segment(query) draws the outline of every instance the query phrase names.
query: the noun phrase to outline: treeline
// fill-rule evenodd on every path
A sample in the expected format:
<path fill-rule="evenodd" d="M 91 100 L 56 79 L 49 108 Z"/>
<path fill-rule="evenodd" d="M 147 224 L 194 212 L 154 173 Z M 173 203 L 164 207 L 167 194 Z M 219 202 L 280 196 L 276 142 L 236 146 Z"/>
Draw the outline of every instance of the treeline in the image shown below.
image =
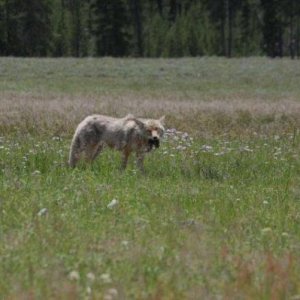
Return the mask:
<path fill-rule="evenodd" d="M 77 57 L 94 56 L 180 57 L 185 56 L 217 55 L 230 57 L 234 56 L 267 55 L 271 57 L 280 57 L 284 56 L 299 57 L 300 53 L 300 0 L 295 0 L 0 0 L 0 56 L 73 56 Z"/>

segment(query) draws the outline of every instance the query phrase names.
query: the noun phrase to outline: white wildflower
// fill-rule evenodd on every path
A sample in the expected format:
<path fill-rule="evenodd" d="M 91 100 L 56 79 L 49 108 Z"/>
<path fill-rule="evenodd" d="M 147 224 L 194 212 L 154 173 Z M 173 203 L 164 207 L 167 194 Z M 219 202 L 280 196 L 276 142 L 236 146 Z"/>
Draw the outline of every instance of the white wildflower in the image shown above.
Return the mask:
<path fill-rule="evenodd" d="M 216 156 L 221 156 L 225 155 L 225 152 L 223 151 L 219 152 L 213 154 Z"/>
<path fill-rule="evenodd" d="M 52 140 L 56 141 L 60 141 L 62 139 L 58 136 L 54 136 L 53 135 Z"/>
<path fill-rule="evenodd" d="M 242 152 L 253 152 L 253 150 L 248 147 L 250 146 L 243 146 L 245 147 L 241 147 L 240 150 Z"/>
<path fill-rule="evenodd" d="M 179 144 L 176 148 L 176 150 L 180 150 L 178 151 L 183 150 L 181 151 L 186 150 L 186 147 L 181 145 L 180 145 Z"/>
<path fill-rule="evenodd" d="M 117 289 L 113 288 L 109 288 L 111 289 L 108 289 L 107 294 L 112 295 L 110 296 L 117 297 L 118 295 L 118 293 Z"/>
<path fill-rule="evenodd" d="M 91 287 L 88 286 L 86 289 L 86 292 L 89 296 L 92 292 L 92 291 Z"/>
<path fill-rule="evenodd" d="M 118 206 L 119 202 L 118 200 L 114 199 L 107 205 L 107 208 L 112 209 Z"/>
<path fill-rule="evenodd" d="M 211 152 L 212 150 L 212 146 L 208 145 L 203 145 L 201 148 L 202 151 L 205 152 Z"/>
<path fill-rule="evenodd" d="M 129 243 L 129 241 L 125 240 L 124 239 L 121 243 L 123 247 L 124 246 L 126 249 L 128 247 Z"/>
<path fill-rule="evenodd" d="M 47 208 L 43 208 L 36 214 L 40 217 L 48 213 L 48 212 Z"/>
<path fill-rule="evenodd" d="M 264 228 L 261 230 L 262 234 L 266 234 L 272 232 L 272 229 L 269 227 L 265 227 L 267 228 Z"/>
<path fill-rule="evenodd" d="M 68 276 L 70 280 L 79 280 L 80 279 L 80 275 L 79 275 L 78 271 L 72 271 L 68 274 L 70 275 Z"/>
<path fill-rule="evenodd" d="M 39 175 L 42 173 L 38 170 L 34 170 L 36 171 L 32 172 L 32 175 L 37 176 L 35 175 Z"/>
<path fill-rule="evenodd" d="M 182 134 L 182 138 L 185 139 L 189 138 L 189 134 L 185 132 L 185 133 Z"/>
<path fill-rule="evenodd" d="M 100 279 L 105 283 L 111 283 L 112 281 L 112 280 L 109 273 L 104 273 L 100 275 Z"/>
<path fill-rule="evenodd" d="M 95 280 L 95 276 L 94 273 L 90 272 L 88 273 L 87 273 L 86 277 L 88 277 L 86 278 L 92 282 Z"/>

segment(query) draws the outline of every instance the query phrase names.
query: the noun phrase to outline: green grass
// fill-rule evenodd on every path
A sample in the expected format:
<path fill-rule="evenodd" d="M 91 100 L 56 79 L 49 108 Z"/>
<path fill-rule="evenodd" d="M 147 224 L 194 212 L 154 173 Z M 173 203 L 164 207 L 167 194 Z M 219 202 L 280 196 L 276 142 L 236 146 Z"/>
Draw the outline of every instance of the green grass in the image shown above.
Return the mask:
<path fill-rule="evenodd" d="M 1 58 L 0 105 L 0 288 L 0 298 L 7 299 L 298 299 L 300 292 L 300 238 L 300 209 L 299 110 L 298 106 L 299 86 L 296 81 L 300 63 L 286 60 L 270 60 L 259 58 L 226 60 L 217 58 L 166 60 L 107 59 L 25 59 Z M 94 112 L 122 115 L 127 109 L 138 115 L 158 116 L 167 114 L 167 128 L 173 127 L 192 133 L 193 140 L 182 133 L 165 137 L 160 149 L 148 155 L 145 162 L 146 176 L 141 175 L 135 167 L 133 157 L 126 172 L 119 172 L 120 155 L 106 149 L 92 166 L 84 166 L 71 170 L 66 165 L 71 137 L 76 125 L 84 115 Z M 115 198 L 120 203 L 111 210 L 106 206 Z"/>
<path fill-rule="evenodd" d="M 298 82 L 300 75 L 298 64 L 291 60 L 268 60 L 264 58 L 249 58 L 225 60 L 221 58 L 207 58 L 160 59 L 117 59 L 109 58 L 97 59 L 93 58 L 77 59 L 72 58 L 58 59 L 32 59 L 0 58 L 1 72 L 0 90 L 16 92 L 64 93 L 68 95 L 87 94 L 99 95 L 108 94 L 115 96 L 130 92 L 139 95 L 158 96 L 165 95 L 191 99 L 200 97 L 207 100 L 229 97 L 233 95 L 247 97 L 262 97 L 280 100 L 284 97 L 293 97 L 299 95 L 300 89 Z"/>

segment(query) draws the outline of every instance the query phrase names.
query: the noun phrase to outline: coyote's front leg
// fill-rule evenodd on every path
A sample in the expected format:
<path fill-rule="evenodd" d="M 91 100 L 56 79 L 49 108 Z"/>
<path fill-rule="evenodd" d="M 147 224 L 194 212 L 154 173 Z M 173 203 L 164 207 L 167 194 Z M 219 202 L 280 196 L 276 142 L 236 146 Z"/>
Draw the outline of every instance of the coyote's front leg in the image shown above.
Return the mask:
<path fill-rule="evenodd" d="M 127 149 L 126 149 L 124 150 L 123 150 L 122 154 L 122 158 L 121 169 L 124 170 L 126 169 L 127 164 L 130 153 L 131 152 Z"/>
<path fill-rule="evenodd" d="M 145 173 L 144 164 L 144 156 L 145 156 L 144 152 L 140 152 L 139 150 L 136 154 L 137 158 L 137 166 L 139 169 L 143 174 Z"/>

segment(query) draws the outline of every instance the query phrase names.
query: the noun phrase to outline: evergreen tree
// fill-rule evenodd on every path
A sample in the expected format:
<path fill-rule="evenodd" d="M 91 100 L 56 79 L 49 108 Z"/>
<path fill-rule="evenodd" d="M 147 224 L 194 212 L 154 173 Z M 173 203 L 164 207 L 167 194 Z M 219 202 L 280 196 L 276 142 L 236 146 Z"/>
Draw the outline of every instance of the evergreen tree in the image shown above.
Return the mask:
<path fill-rule="evenodd" d="M 7 55 L 24 55 L 25 53 L 23 52 L 21 40 L 22 36 L 22 28 L 20 20 L 21 15 L 18 8 L 19 6 L 19 0 L 5 0 L 4 6 L 2 6 L 5 10 L 5 19 L 3 19 L 3 27 L 5 38 L 6 51 L 2 51 Z"/>
<path fill-rule="evenodd" d="M 125 4 L 122 0 L 95 0 L 93 7 L 94 7 L 95 21 L 95 26 L 94 33 L 96 41 L 96 54 L 100 56 L 121 56 L 128 55 L 128 41 L 129 37 L 128 28 L 128 10 Z"/>
<path fill-rule="evenodd" d="M 207 11 L 204 6 L 199 3 L 197 4 L 193 4 L 190 6 L 185 6 L 184 23 L 184 28 L 183 32 L 184 38 L 183 44 L 185 45 L 185 49 L 184 54 L 187 56 L 194 56 L 209 55 L 214 54 L 216 50 L 215 43 L 215 37 L 216 31 L 213 25 L 210 21 Z"/>
<path fill-rule="evenodd" d="M 286 48 L 286 52 L 285 54 L 290 56 L 293 60 L 296 56 L 300 56 L 298 51 L 299 47 L 299 40 L 300 36 L 299 27 L 300 5 L 299 1 L 295 0 L 286 0 L 282 5 L 282 6 L 284 13 L 285 20 L 284 25 L 285 26 L 287 30 L 287 34 L 285 36 L 285 42 L 287 46 Z"/>
<path fill-rule="evenodd" d="M 0 55 L 6 55 L 7 53 L 7 32 L 6 27 L 7 23 L 6 16 L 6 8 L 5 8 L 7 1 L 5 1 L 1 0 L 0 3 Z"/>
<path fill-rule="evenodd" d="M 160 16 L 163 17 L 163 0 L 156 0 L 157 5 L 157 9 Z"/>
<path fill-rule="evenodd" d="M 145 21 L 144 32 L 143 37 L 144 35 L 144 39 L 145 51 L 144 49 L 145 56 L 152 57 L 161 57 L 163 54 L 165 48 L 166 40 L 166 36 L 169 30 L 169 26 L 168 21 L 163 18 L 159 13 L 158 13 L 153 16 L 152 16 Z"/>
<path fill-rule="evenodd" d="M 14 2 L 16 5 L 15 10 L 16 14 L 12 17 L 16 20 L 16 34 L 17 44 L 20 45 L 20 48 L 14 49 L 15 55 L 34 56 L 45 56 L 49 53 L 51 41 L 51 25 L 50 21 L 51 11 L 50 1 L 46 0 L 19 0 Z M 11 30 L 13 25 L 15 25 L 12 21 L 9 25 Z"/>
<path fill-rule="evenodd" d="M 143 30 L 142 21 L 142 6 L 140 2 L 140 0 L 130 0 L 131 15 L 132 15 L 134 31 L 134 49 L 132 54 L 139 56 L 143 56 L 143 41 L 142 34 Z"/>
<path fill-rule="evenodd" d="M 217 30 L 215 37 L 217 46 L 216 53 L 214 54 L 218 55 L 222 55 L 225 56 L 227 52 L 226 28 L 226 19 L 224 11 L 224 0 L 206 0 L 205 2 L 207 9 L 209 12 L 210 20 Z"/>
<path fill-rule="evenodd" d="M 72 56 L 79 57 L 83 55 L 81 55 L 82 51 L 82 1 L 80 0 L 66 0 L 66 6 L 68 10 L 70 18 L 69 21 L 69 36 L 71 52 Z"/>
<path fill-rule="evenodd" d="M 59 0 L 58 4 L 53 8 L 57 15 L 57 18 L 54 18 L 54 23 L 57 24 L 54 28 L 54 40 L 53 55 L 56 56 L 66 56 L 70 55 L 70 45 L 68 37 L 68 26 L 67 17 L 66 4 L 66 0 Z"/>
<path fill-rule="evenodd" d="M 208 55 L 239 56 L 260 55 L 264 53 L 272 57 L 285 55 L 294 58 L 300 56 L 300 1 L 295 0 L 153 0 L 19 0 L 0 0 L 0 55 L 31 56 L 74 56 L 78 57 L 90 55 L 105 56 L 149 56 L 153 57 L 166 56 L 189 56 Z"/>
<path fill-rule="evenodd" d="M 281 0 L 261 0 L 261 3 L 264 10 L 264 16 L 263 35 L 264 49 L 267 55 L 271 57 L 282 57 L 283 53 L 283 25 L 280 13 L 281 11 Z"/>

